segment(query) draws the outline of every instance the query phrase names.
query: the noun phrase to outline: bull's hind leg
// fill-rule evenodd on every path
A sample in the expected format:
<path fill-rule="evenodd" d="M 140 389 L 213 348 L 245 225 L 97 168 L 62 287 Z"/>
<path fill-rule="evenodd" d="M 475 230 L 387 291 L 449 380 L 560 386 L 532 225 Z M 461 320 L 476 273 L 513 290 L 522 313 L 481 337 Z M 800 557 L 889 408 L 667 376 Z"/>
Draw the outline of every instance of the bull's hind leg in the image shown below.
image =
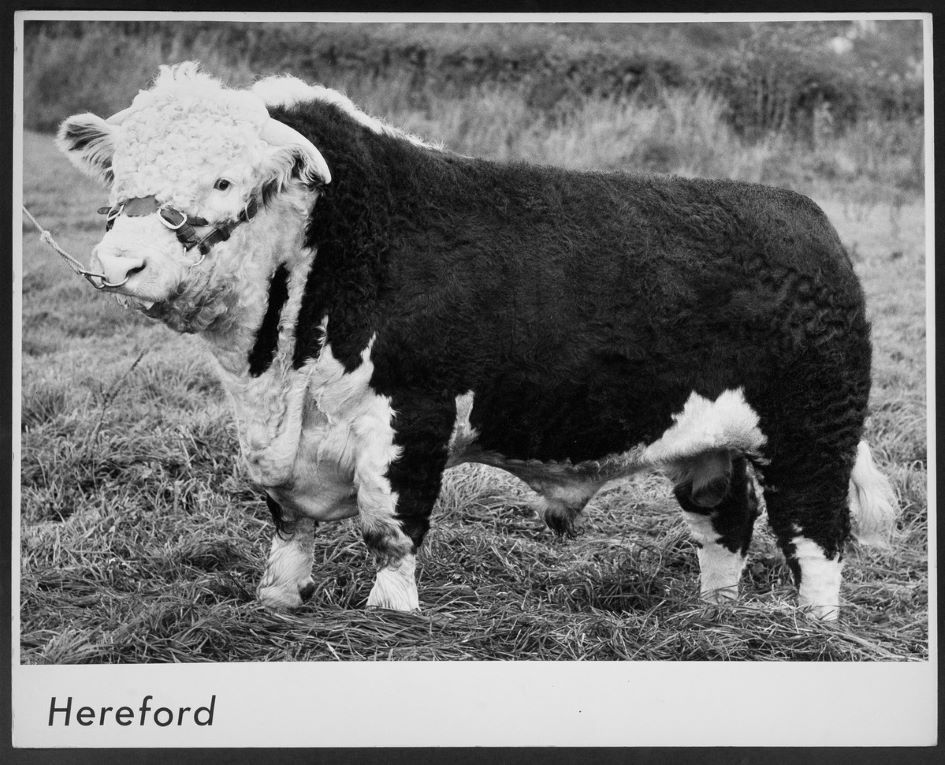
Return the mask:
<path fill-rule="evenodd" d="M 869 388 L 868 354 L 863 368 L 851 362 L 841 370 L 796 368 L 777 395 L 771 398 L 769 449 L 766 455 L 771 462 L 763 470 L 768 517 L 798 588 L 798 605 L 816 618 L 837 620 L 840 604 L 841 566 L 845 542 L 850 534 L 849 488 L 852 470 L 865 416 Z"/>
<path fill-rule="evenodd" d="M 312 572 L 316 523 L 313 519 L 299 516 L 283 508 L 267 494 L 266 499 L 276 527 L 265 572 L 257 588 L 257 597 L 264 606 L 276 610 L 296 609 L 311 597 L 315 589 Z"/>
<path fill-rule="evenodd" d="M 676 486 L 674 492 L 689 526 L 698 549 L 701 597 L 709 602 L 720 603 L 737 597 L 739 580 L 744 567 L 755 521 L 759 513 L 757 499 L 746 459 L 742 457 L 730 458 L 725 452 L 706 455 L 688 473 L 688 480 Z"/>
<path fill-rule="evenodd" d="M 797 586 L 799 607 L 818 618 L 834 621 L 839 616 L 841 575 L 843 548 L 850 532 L 850 517 L 848 499 L 849 478 L 852 467 L 845 458 L 819 454 L 814 461 L 796 467 L 789 472 L 784 472 L 774 463 L 765 472 L 765 497 L 770 522 Z"/>

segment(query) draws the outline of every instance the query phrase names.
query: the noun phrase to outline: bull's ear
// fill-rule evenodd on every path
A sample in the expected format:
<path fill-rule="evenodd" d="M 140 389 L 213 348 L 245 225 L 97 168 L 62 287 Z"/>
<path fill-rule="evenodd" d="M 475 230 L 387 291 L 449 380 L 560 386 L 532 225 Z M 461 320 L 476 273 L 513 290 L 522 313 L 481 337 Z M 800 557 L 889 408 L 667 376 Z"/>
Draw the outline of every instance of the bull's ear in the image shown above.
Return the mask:
<path fill-rule="evenodd" d="M 264 180 L 262 190 L 264 201 L 279 192 L 294 178 L 311 188 L 326 185 L 331 182 L 331 176 L 326 162 L 316 147 L 300 133 L 281 122 L 270 118 L 265 124 L 261 132 L 261 137 L 270 145 L 271 149 L 266 158 L 262 169 Z"/>
<path fill-rule="evenodd" d="M 86 113 L 70 117 L 63 122 L 59 129 L 56 142 L 58 147 L 78 169 L 110 186 L 113 179 L 112 168 L 112 159 L 114 151 L 113 126 L 94 114 Z"/>

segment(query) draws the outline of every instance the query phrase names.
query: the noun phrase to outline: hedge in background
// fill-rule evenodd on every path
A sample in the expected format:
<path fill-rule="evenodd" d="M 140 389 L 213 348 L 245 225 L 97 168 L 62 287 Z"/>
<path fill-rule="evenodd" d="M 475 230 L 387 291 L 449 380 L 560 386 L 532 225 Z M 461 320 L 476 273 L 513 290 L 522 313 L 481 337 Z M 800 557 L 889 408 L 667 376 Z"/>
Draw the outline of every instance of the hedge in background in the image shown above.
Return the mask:
<path fill-rule="evenodd" d="M 394 80 L 421 109 L 430 94 L 457 96 L 484 85 L 518 89 L 531 108 L 552 113 L 569 110 L 588 98 L 638 98 L 645 104 L 664 88 L 709 89 L 726 104 L 725 117 L 738 131 L 750 136 L 776 131 L 810 136 L 825 115 L 841 130 L 865 117 L 916 120 L 922 116 L 922 82 L 915 63 L 922 57 L 919 22 L 883 22 L 870 31 L 859 31 L 845 22 L 742 24 L 377 24 L 177 22 L 29 22 L 26 26 L 26 126 L 51 131 L 64 115 L 85 110 L 108 113 L 122 108 L 153 75 L 158 64 L 194 58 L 235 85 L 246 84 L 253 76 L 286 71 L 331 85 L 366 80 Z M 841 56 L 828 47 L 831 38 L 852 37 L 852 50 Z"/>

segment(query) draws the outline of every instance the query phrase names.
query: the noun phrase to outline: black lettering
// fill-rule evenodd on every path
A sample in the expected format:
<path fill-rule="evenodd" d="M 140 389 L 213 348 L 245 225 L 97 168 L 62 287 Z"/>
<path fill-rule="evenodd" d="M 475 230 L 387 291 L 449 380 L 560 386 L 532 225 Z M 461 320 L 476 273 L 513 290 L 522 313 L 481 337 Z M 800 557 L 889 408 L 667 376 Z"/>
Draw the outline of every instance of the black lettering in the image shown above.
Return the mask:
<path fill-rule="evenodd" d="M 195 709 L 194 718 L 195 723 L 200 726 L 208 726 L 212 725 L 213 720 L 215 700 L 216 696 L 212 695 L 209 707 L 199 707 Z M 206 721 L 202 723 L 199 717 L 202 711 L 207 713 Z"/>
<path fill-rule="evenodd" d="M 75 715 L 75 721 L 80 725 L 86 727 L 94 725 L 104 726 L 110 712 L 114 712 L 114 718 L 118 725 L 125 727 L 132 724 L 137 713 L 134 708 L 126 706 L 119 707 L 105 706 L 98 708 L 84 706 L 78 708 Z M 152 708 L 149 702 L 155 697 L 146 695 L 137 710 L 139 714 L 139 725 L 144 726 L 150 712 L 155 724 L 161 727 L 166 727 L 173 724 L 175 716 L 174 710 L 167 707 Z M 185 714 L 192 711 L 195 724 L 199 726 L 211 726 L 214 720 L 216 695 L 212 694 L 208 705 L 200 707 L 180 706 L 177 712 L 177 726 L 182 726 Z M 50 698 L 48 725 L 53 726 L 57 720 L 56 715 L 63 715 L 62 723 L 67 726 L 71 724 L 73 697 L 68 696 L 65 705 L 57 706 L 57 697 Z"/>
<path fill-rule="evenodd" d="M 52 726 L 54 722 L 54 716 L 57 712 L 61 712 L 65 713 L 65 720 L 64 725 L 68 726 L 70 722 L 72 698 L 73 697 L 69 696 L 65 707 L 55 707 L 56 697 L 51 697 L 48 725 Z"/>
<path fill-rule="evenodd" d="M 141 713 L 140 720 L 140 725 L 143 726 L 144 724 L 146 711 L 150 710 L 148 703 L 149 698 L 150 699 L 154 697 L 151 695 L 145 696 L 139 709 Z"/>

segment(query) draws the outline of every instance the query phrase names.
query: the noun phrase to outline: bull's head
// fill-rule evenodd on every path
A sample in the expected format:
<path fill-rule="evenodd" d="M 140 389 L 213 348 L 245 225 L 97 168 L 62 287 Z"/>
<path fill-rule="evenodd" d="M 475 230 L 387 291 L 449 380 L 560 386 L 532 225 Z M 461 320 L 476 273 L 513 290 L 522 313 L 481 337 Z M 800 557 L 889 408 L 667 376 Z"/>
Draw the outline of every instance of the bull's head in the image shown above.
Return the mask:
<path fill-rule="evenodd" d="M 91 270 L 103 274 L 101 286 L 136 302 L 152 316 L 159 316 L 179 330 L 200 331 L 226 310 L 236 275 L 247 275 L 247 269 L 273 272 L 279 243 L 269 241 L 267 247 L 247 246 L 250 229 L 263 227 L 257 220 L 245 225 L 258 209 L 278 199 L 284 192 L 307 193 L 331 181 L 328 167 L 316 147 L 297 131 L 271 118 L 262 100 L 251 92 L 225 89 L 217 80 L 198 72 L 195 64 L 190 63 L 162 68 L 152 90 L 139 92 L 130 107 L 105 120 L 93 114 L 78 114 L 62 122 L 56 142 L 76 166 L 110 186 L 107 232 L 92 254 Z"/>

